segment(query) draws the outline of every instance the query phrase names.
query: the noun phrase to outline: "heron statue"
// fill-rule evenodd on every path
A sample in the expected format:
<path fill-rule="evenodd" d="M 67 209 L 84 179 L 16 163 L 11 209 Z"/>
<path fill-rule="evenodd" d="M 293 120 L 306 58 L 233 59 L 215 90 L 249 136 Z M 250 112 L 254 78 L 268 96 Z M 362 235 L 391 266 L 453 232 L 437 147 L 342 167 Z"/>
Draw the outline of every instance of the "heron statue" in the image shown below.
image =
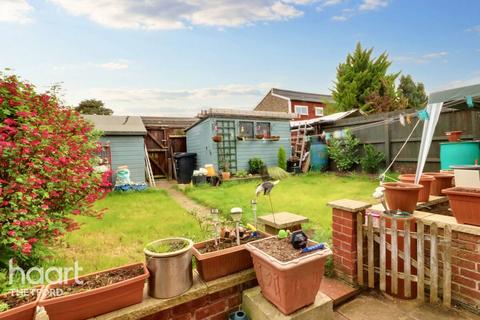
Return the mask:
<path fill-rule="evenodd" d="M 277 181 L 264 181 L 259 185 L 257 186 L 256 191 L 256 198 L 257 198 L 263 193 L 264 196 L 268 196 L 272 212 L 272 215 L 274 223 L 276 223 L 275 218 L 275 216 L 270 194 L 275 185 L 279 184 L 279 180 L 275 180 Z"/>

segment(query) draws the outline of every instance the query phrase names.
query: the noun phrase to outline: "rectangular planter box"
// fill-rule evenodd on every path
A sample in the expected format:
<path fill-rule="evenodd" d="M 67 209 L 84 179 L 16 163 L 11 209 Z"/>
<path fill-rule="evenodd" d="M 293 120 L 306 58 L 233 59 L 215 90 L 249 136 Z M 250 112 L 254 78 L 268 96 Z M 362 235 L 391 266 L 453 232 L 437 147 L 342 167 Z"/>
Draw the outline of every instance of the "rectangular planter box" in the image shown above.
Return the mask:
<path fill-rule="evenodd" d="M 463 224 L 467 224 L 471 225 L 480 226 L 480 188 L 475 192 L 470 192 L 461 188 L 454 187 L 442 190 L 442 192 L 448 196 L 449 201 L 452 212 L 458 223 Z"/>
<path fill-rule="evenodd" d="M 48 290 L 56 288 L 58 284 L 52 284 L 48 285 L 41 298 L 39 305 L 45 308 L 50 320 L 82 320 L 123 308 L 143 301 L 143 291 L 146 280 L 150 274 L 143 263 L 137 263 L 118 268 L 114 268 L 86 275 L 79 278 L 81 280 L 88 276 L 101 274 L 108 271 L 139 265 L 143 265 L 144 274 L 136 277 L 100 288 L 59 297 L 48 299 L 46 297 Z M 75 279 L 70 279 L 67 283 L 72 283 Z"/>
<path fill-rule="evenodd" d="M 308 255 L 286 262 L 282 262 L 272 257 L 254 246 L 253 242 L 245 245 L 252 257 L 255 271 L 263 296 L 272 303 L 283 313 L 287 315 L 313 303 L 320 287 L 324 272 L 324 267 L 327 257 L 332 255 L 332 251 L 328 248 L 316 251 Z M 313 241 L 309 241 L 309 247 L 318 243 Z M 264 241 L 265 239 L 254 241 L 257 242 Z"/>
<path fill-rule="evenodd" d="M 43 287 L 37 287 L 36 290 L 39 290 L 38 295 L 36 300 L 31 302 L 12 309 L 8 310 L 4 312 L 0 312 L 0 320 L 33 320 L 38 303 L 42 295 Z M 8 295 L 6 294 L 0 295 L 0 299 Z"/>
<path fill-rule="evenodd" d="M 207 243 L 215 240 L 211 239 L 206 241 L 194 244 L 192 250 L 196 260 L 196 268 L 202 280 L 209 281 L 217 279 L 253 267 L 253 263 L 250 254 L 246 249 L 244 245 L 237 246 L 209 253 L 202 253 L 198 250 L 205 247 Z M 267 237 L 271 235 L 262 232 L 258 232 L 264 237 Z"/>

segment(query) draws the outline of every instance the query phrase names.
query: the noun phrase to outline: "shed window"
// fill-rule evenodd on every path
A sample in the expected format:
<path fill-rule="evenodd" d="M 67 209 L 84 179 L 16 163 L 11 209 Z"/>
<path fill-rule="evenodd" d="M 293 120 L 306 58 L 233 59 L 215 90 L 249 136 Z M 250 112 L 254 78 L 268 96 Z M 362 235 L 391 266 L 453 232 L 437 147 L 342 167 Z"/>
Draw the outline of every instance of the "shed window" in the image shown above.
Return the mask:
<path fill-rule="evenodd" d="M 239 124 L 239 134 L 237 134 L 241 137 L 248 138 L 254 138 L 254 123 L 252 122 L 244 121 L 240 121 Z"/>
<path fill-rule="evenodd" d="M 268 122 L 257 122 L 256 125 L 256 135 L 263 135 L 264 138 L 270 138 L 271 134 L 270 129 L 270 123 Z"/>

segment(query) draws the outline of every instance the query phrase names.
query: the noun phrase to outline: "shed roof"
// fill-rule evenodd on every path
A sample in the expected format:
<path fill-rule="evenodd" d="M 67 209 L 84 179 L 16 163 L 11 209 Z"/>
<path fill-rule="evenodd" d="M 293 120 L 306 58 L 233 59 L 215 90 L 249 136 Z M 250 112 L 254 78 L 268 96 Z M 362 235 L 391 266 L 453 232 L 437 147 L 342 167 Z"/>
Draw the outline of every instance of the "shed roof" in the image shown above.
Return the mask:
<path fill-rule="evenodd" d="M 192 128 L 203 121 L 208 118 L 219 118 L 242 119 L 257 119 L 272 120 L 289 121 L 293 119 L 295 115 L 291 113 L 279 112 L 255 111 L 244 110 L 234 109 L 216 109 L 212 108 L 207 110 L 202 110 L 198 116 L 199 120 L 188 128 L 185 130 L 188 130 Z"/>
<path fill-rule="evenodd" d="M 178 128 L 181 129 L 186 128 L 192 125 L 198 121 L 198 118 L 176 117 L 168 117 L 146 116 L 141 116 L 142 120 L 145 126 L 150 127 Z"/>
<path fill-rule="evenodd" d="M 84 118 L 90 121 L 94 124 L 95 128 L 103 131 L 105 135 L 146 135 L 147 132 L 140 116 L 120 116 L 98 115 L 83 115 Z"/>
<path fill-rule="evenodd" d="M 322 103 L 329 102 L 333 102 L 333 99 L 331 95 L 302 92 L 289 90 L 280 89 L 276 88 L 272 88 L 271 92 L 274 94 L 287 98 L 291 100 L 295 100 L 311 102 L 318 102 Z"/>
<path fill-rule="evenodd" d="M 430 103 L 434 103 L 445 102 L 444 106 L 452 108 L 463 109 L 468 108 L 466 101 L 467 96 L 471 96 L 475 107 L 480 109 L 480 83 L 475 85 L 466 86 L 430 93 L 428 101 Z"/>

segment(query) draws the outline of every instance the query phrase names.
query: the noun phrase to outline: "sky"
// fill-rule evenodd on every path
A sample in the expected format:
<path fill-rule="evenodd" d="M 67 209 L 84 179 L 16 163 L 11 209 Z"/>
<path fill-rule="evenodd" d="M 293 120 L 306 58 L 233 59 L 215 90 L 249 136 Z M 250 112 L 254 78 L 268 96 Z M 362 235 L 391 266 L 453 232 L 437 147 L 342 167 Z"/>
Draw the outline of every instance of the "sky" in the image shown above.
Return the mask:
<path fill-rule="evenodd" d="M 373 47 L 375 56 L 386 51 L 393 62 L 390 71 L 411 74 L 415 81 L 423 82 L 428 92 L 480 82 L 480 1 L 473 0 L 174 0 L 0 0 L 0 30 L 1 36 L 0 69 L 8 68 L 43 91 L 55 84 L 61 84 L 64 104 L 77 105 L 81 100 L 93 98 L 101 100 L 119 115 L 195 116 L 200 110 L 210 108 L 230 108 L 253 109 L 271 87 L 326 94 L 330 94 L 336 77 L 336 68 L 359 41 L 365 47 Z"/>

